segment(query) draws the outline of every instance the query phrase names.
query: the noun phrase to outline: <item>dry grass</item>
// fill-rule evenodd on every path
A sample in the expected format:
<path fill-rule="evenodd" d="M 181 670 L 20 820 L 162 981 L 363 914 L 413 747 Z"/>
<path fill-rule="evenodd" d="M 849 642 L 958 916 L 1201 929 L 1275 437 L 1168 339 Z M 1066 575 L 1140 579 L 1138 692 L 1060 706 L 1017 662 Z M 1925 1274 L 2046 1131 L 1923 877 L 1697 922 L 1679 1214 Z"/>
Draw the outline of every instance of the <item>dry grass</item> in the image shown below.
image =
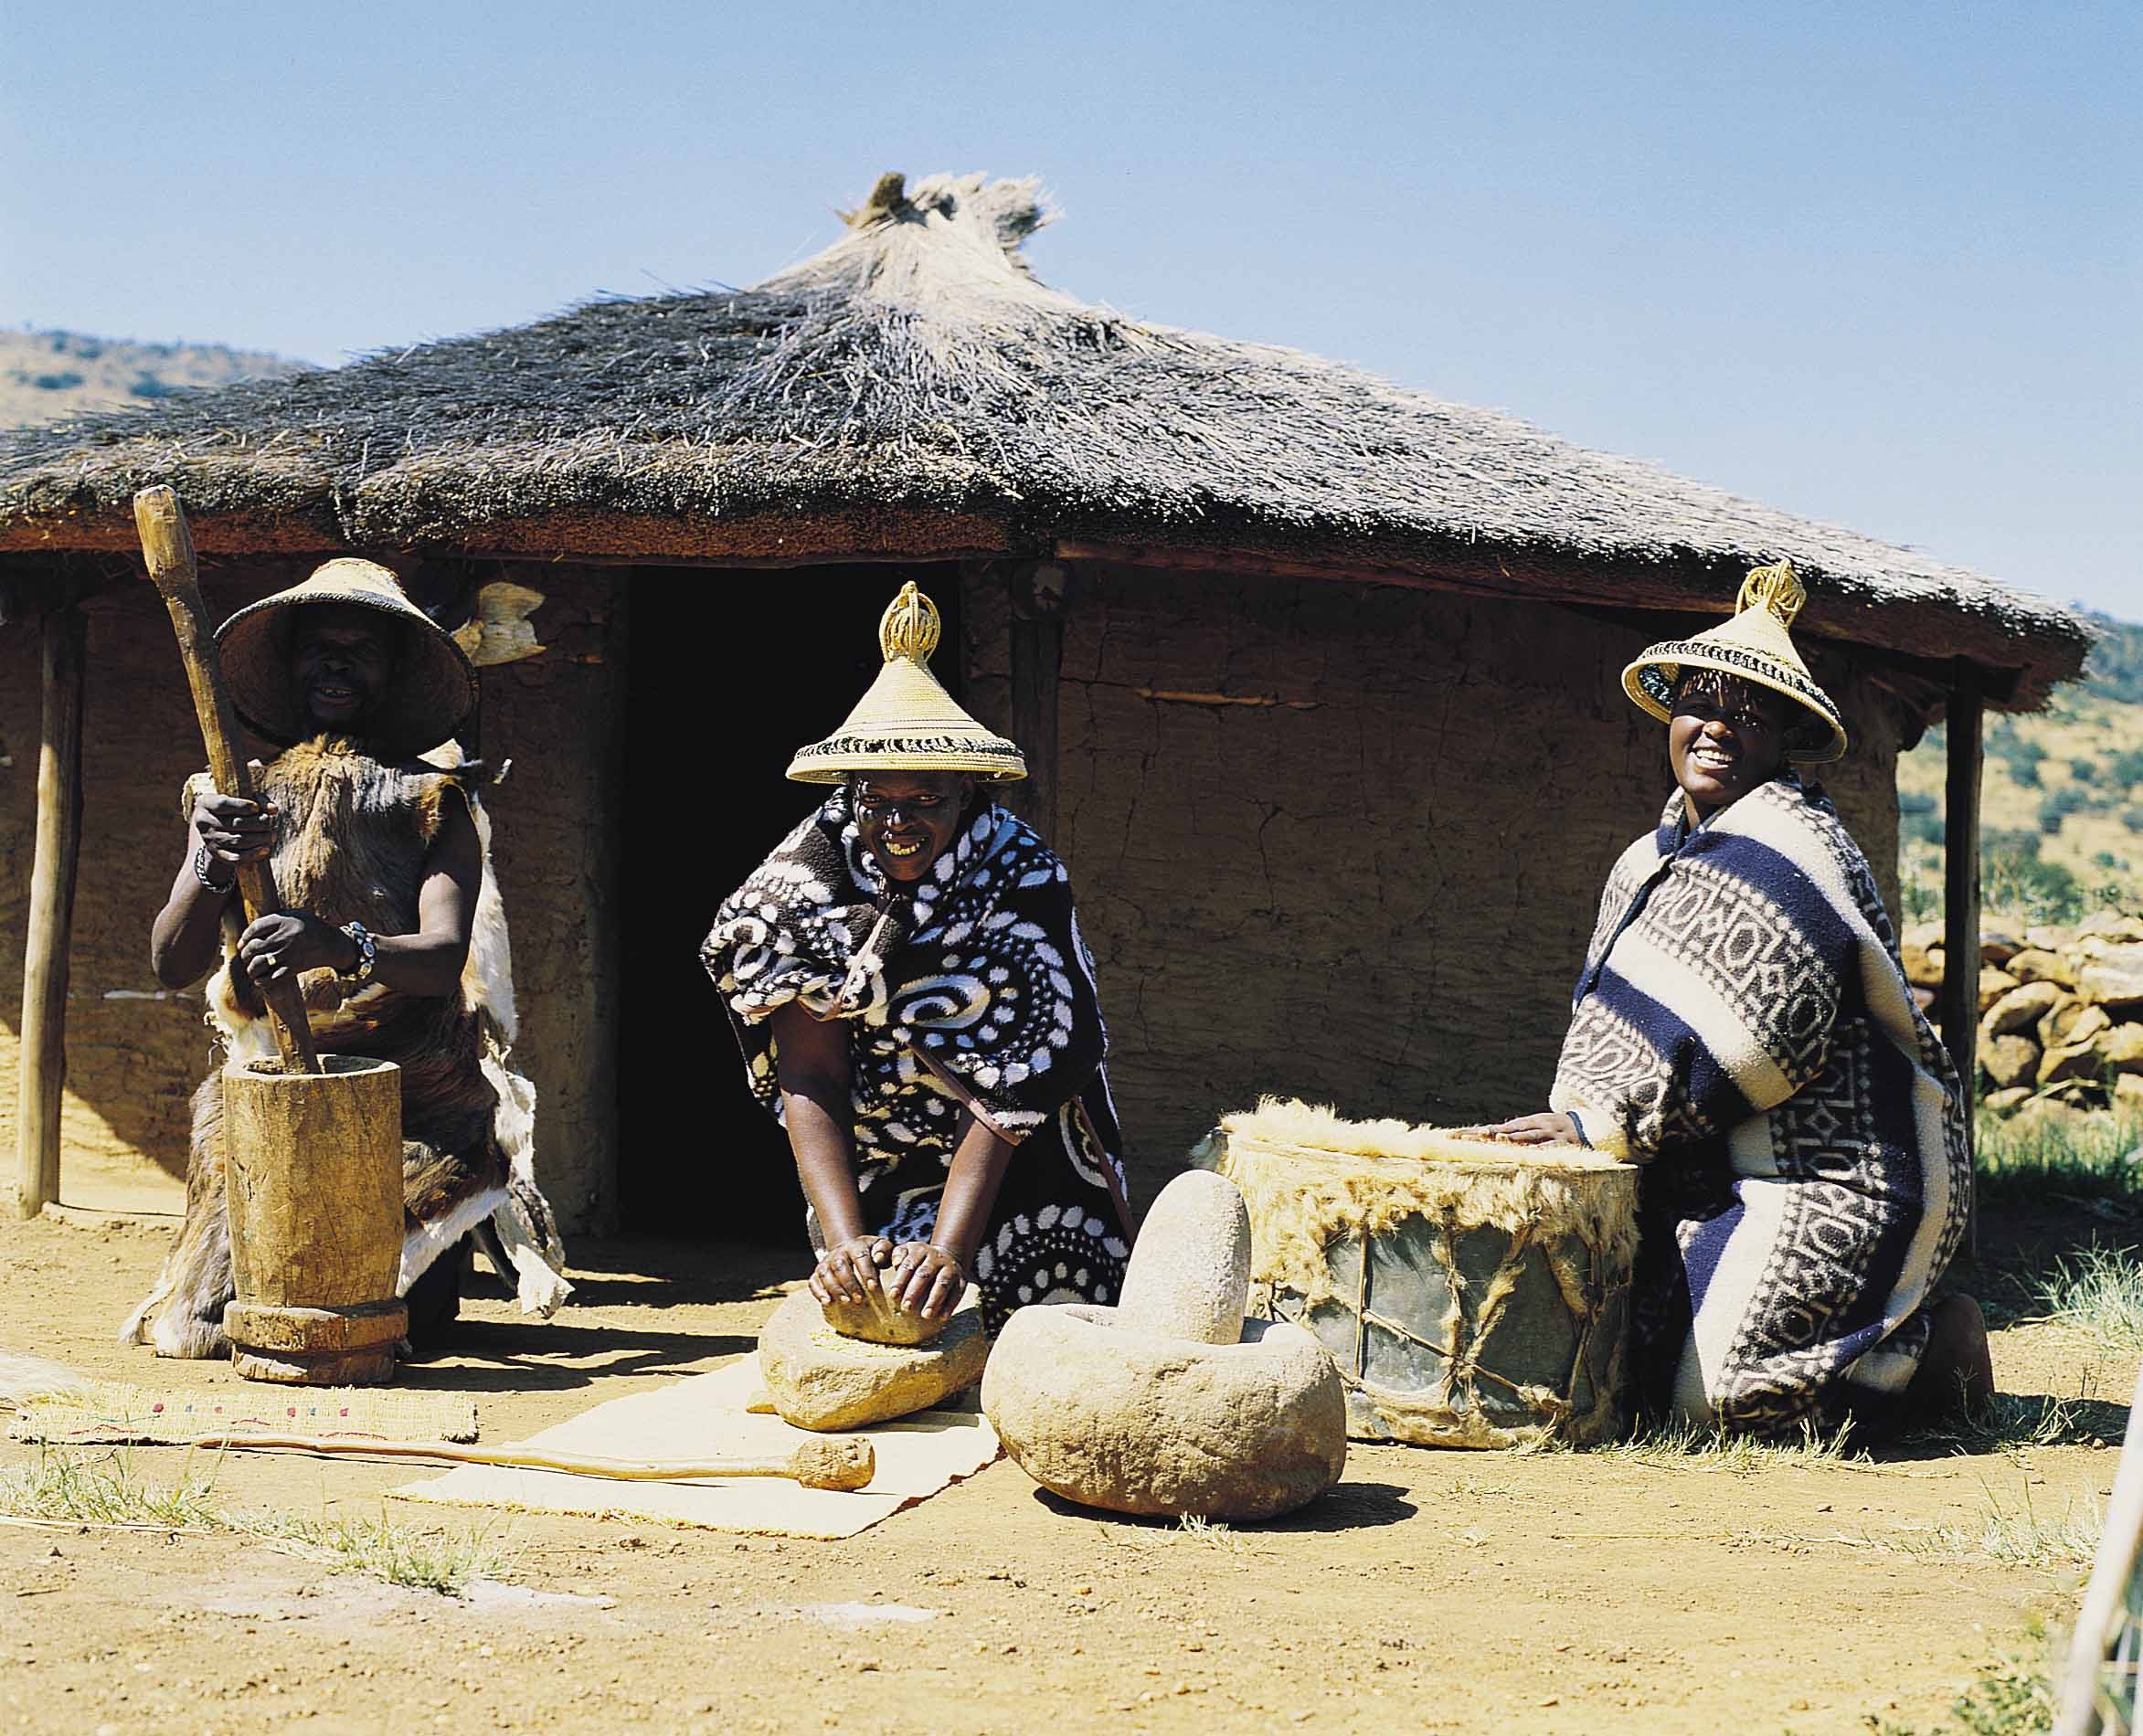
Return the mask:
<path fill-rule="evenodd" d="M 0 1515 L 41 1520 L 71 1521 L 101 1526 L 144 1526 L 175 1530 L 214 1530 L 227 1528 L 215 1498 L 214 1477 L 185 1469 L 176 1484 L 154 1487 L 139 1477 L 131 1453 L 122 1448 L 93 1462 L 68 1454 L 40 1448 L 27 1465 L 0 1477 Z"/>
<path fill-rule="evenodd" d="M 1771 1440 L 1755 1438 L 1717 1426 L 1679 1423 L 1649 1427 L 1628 1440 L 1584 1448 L 1589 1455 L 1664 1468 L 1719 1470 L 1743 1476 L 1771 1469 L 1872 1463 L 1864 1451 L 1850 1446 L 1846 1424 L 1828 1433 L 1806 1423 L 1793 1436 Z M 1552 1452 L 1571 1450 L 1550 1443 L 1522 1450 Z"/>
<path fill-rule="evenodd" d="M 1200 1516 L 1185 1514 L 1179 1518 L 1177 1529 L 1179 1534 L 1225 1552 L 1239 1554 L 1246 1552 L 1246 1541 L 1224 1521 L 1215 1521 Z"/>
<path fill-rule="evenodd" d="M 1871 1540 L 1877 1547 L 1893 1549 L 1926 1560 L 1989 1560 L 2004 1566 L 2088 1568 L 2095 1559 L 2106 1516 L 2100 1501 L 2068 1502 L 2058 1518 L 2042 1517 L 2036 1510 L 2028 1483 L 2016 1508 L 2008 1507 L 1990 1490 L 1986 1491 L 1986 1508 L 1977 1521 L 1965 1525 L 1940 1525 L 1885 1540 Z"/>
<path fill-rule="evenodd" d="M 39 1522 L 233 1535 L 250 1538 L 341 1572 L 357 1572 L 385 1583 L 456 1595 L 474 1578 L 500 1577 L 509 1564 L 503 1551 L 483 1529 L 440 1534 L 381 1518 L 352 1520 L 278 1513 L 232 1514 L 217 1499 L 214 1473 L 219 1458 L 206 1475 L 194 1469 L 190 1456 L 177 1481 L 163 1487 L 143 1479 L 127 1448 L 91 1457 L 42 1447 L 27 1465 L 0 1477 L 0 1517 Z"/>
<path fill-rule="evenodd" d="M 312 1519 L 284 1514 L 255 1515 L 236 1521 L 234 1527 L 275 1547 L 341 1572 L 355 1572 L 388 1583 L 458 1596 L 472 1580 L 502 1578 L 510 1568 L 510 1557 L 482 1527 L 461 1532 L 433 1532 L 394 1521 L 383 1514 L 375 1519 Z"/>
<path fill-rule="evenodd" d="M 1903 1437 L 1905 1445 L 1941 1447 L 1969 1454 L 2006 1454 L 2068 1445 L 2118 1445 L 2119 1435 L 2110 1437 L 2087 1417 L 2083 1402 L 2053 1395 L 1996 1393 L 1984 1410 L 1975 1414 L 1956 1414 L 1928 1427 L 1911 1431 Z"/>
<path fill-rule="evenodd" d="M 2039 1297 L 2048 1321 L 2085 1333 L 2107 1348 L 2132 1351 L 2143 1350 L 2143 1264 L 2133 1250 L 2092 1246 L 2058 1261 L 2054 1272 L 2042 1282 Z"/>

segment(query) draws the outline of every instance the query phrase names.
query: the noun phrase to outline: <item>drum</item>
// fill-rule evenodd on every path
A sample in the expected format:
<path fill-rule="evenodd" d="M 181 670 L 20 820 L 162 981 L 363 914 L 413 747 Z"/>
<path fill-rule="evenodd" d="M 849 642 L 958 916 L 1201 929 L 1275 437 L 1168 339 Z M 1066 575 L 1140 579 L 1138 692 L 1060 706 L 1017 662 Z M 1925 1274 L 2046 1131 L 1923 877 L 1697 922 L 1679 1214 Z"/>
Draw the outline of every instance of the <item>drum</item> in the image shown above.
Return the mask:
<path fill-rule="evenodd" d="M 1549 1441 L 1580 1446 L 1622 1432 L 1630 1283 L 1637 1240 L 1637 1170 L 1581 1149 L 1516 1146 L 1395 1121 L 1359 1123 L 1299 1102 L 1265 1099 L 1257 1111 L 1227 1116 L 1218 1130 L 1218 1169 L 1242 1191 L 1250 1210 L 1253 1249 L 1251 1312 L 1305 1326 L 1331 1353 L 1346 1387 L 1351 1436 L 1452 1447 L 1504 1447 Z"/>

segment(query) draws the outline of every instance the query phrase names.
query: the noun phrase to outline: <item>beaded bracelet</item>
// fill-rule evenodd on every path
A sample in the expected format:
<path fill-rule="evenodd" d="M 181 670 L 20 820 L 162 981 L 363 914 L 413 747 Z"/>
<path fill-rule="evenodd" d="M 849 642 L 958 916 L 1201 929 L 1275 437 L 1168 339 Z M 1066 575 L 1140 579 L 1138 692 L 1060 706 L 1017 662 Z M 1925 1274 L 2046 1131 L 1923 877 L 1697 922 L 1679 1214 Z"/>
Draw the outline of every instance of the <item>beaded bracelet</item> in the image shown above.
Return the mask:
<path fill-rule="evenodd" d="M 341 932 L 351 939 L 358 950 L 356 960 L 350 969 L 336 973 L 342 980 L 361 985 L 371 979 L 376 967 L 376 937 L 360 922 L 354 921 L 342 926 Z"/>

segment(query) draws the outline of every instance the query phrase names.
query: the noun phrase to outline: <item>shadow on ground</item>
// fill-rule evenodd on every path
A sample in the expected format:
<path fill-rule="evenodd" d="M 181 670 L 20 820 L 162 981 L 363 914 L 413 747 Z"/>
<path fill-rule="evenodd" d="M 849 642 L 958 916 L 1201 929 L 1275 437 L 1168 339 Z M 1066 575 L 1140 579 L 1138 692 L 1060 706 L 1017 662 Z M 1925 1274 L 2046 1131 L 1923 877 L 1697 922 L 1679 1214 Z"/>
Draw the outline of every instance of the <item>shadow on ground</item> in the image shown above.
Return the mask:
<path fill-rule="evenodd" d="M 1382 1482 L 1342 1482 L 1297 1511 L 1276 1519 L 1245 1524 L 1245 1534 L 1292 1534 L 1322 1533 L 1383 1527 L 1401 1523 L 1418 1511 L 1402 1487 Z M 1034 1492 L 1034 1500 L 1052 1512 L 1068 1518 L 1099 1521 L 1164 1533 L 1177 1531 L 1183 1522 L 1172 1518 L 1119 1514 L 1086 1507 L 1038 1487 Z"/>

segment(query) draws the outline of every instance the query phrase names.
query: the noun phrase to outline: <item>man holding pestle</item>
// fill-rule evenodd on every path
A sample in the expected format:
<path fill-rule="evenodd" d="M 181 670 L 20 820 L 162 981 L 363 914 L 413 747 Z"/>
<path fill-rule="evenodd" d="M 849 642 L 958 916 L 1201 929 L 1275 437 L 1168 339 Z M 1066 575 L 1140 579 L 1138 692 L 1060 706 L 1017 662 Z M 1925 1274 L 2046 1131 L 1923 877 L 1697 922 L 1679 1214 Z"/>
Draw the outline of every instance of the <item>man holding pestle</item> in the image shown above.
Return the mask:
<path fill-rule="evenodd" d="M 396 1063 L 402 1092 L 405 1233 L 400 1276 L 413 1345 L 434 1341 L 457 1315 L 459 1244 L 495 1215 L 527 1307 L 548 1314 L 566 1294 L 562 1252 L 549 1209 L 527 1170 L 525 1117 L 517 1123 L 511 1157 L 498 1126 L 501 1093 L 533 1099 L 507 1062 L 509 984 L 485 980 L 486 947 L 471 948 L 481 922 L 504 929 L 488 878 L 485 820 L 451 737 L 477 704 L 476 676 L 460 645 L 406 598 L 393 574 L 369 562 L 342 557 L 321 566 L 306 581 L 239 610 L 217 632 L 232 706 L 249 730 L 283 749 L 258 773 L 259 802 L 217 794 L 205 774 L 187 781 L 188 845 L 150 940 L 153 968 L 163 984 L 180 988 L 217 967 L 205 994 L 218 1043 L 235 1060 L 272 1053 L 260 985 L 292 977 L 300 984 L 318 1049 Z M 186 1215 L 154 1288 L 121 1331 L 122 1342 L 149 1342 L 160 1355 L 201 1358 L 227 1354 L 222 1312 L 233 1295 L 222 1144 L 221 1066 L 195 1093 Z M 240 928 L 236 871 L 246 861 L 269 861 L 287 907 Z"/>

